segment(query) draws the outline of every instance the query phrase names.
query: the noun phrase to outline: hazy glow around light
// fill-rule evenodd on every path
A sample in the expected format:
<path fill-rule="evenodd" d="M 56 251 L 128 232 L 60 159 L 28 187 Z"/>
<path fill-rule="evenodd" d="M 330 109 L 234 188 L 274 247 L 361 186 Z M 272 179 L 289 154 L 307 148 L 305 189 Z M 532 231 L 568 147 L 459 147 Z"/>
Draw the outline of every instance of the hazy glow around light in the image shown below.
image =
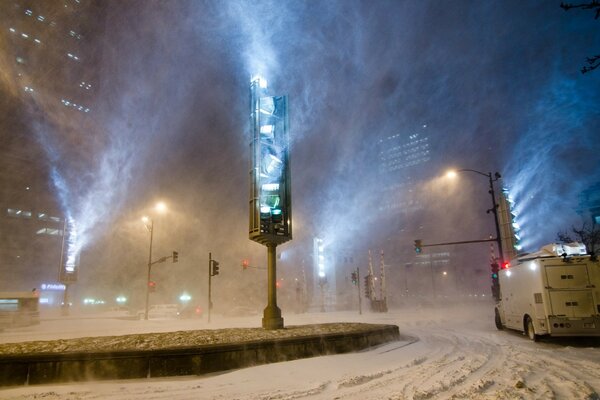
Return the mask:
<path fill-rule="evenodd" d="M 509 270 L 506 271 L 506 276 L 509 277 L 512 275 L 512 272 Z"/>
<path fill-rule="evenodd" d="M 155 207 L 156 211 L 163 213 L 164 212 L 167 210 L 167 207 L 165 203 L 161 201 L 162 202 L 158 202 Z"/>
<path fill-rule="evenodd" d="M 448 172 L 447 170 L 446 176 L 447 178 L 451 178 L 452 179 L 456 178 L 457 174 L 457 172 L 453 170 L 449 170 Z"/>
<path fill-rule="evenodd" d="M 179 298 L 179 300 L 183 302 L 187 302 L 191 300 L 191 296 L 189 294 L 185 293 L 183 293 Z"/>
<path fill-rule="evenodd" d="M 258 75 L 256 75 L 251 78 L 251 82 L 258 81 L 259 85 L 259 87 L 264 89 L 267 88 L 268 84 L 266 79 Z"/>

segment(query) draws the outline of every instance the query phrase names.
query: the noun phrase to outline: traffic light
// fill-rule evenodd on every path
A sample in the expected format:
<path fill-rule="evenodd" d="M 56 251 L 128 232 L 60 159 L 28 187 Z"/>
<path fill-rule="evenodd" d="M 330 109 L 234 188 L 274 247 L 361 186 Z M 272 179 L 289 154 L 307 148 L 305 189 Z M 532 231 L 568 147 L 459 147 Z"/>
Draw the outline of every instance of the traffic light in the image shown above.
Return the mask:
<path fill-rule="evenodd" d="M 491 264 L 491 274 L 492 284 L 491 289 L 493 298 L 497 301 L 501 300 L 500 299 L 500 294 L 499 275 L 498 277 L 499 271 L 499 267 L 498 263 L 495 262 Z"/>
<path fill-rule="evenodd" d="M 151 292 L 155 292 L 156 288 L 156 282 L 152 281 L 149 281 L 148 283 L 149 291 Z"/>
<path fill-rule="evenodd" d="M 219 274 L 219 262 L 215 260 L 212 260 L 212 267 L 211 276 L 215 276 Z"/>
<path fill-rule="evenodd" d="M 419 239 L 414 241 L 415 249 L 416 254 L 420 254 L 422 251 L 422 240 Z"/>
<path fill-rule="evenodd" d="M 371 299 L 372 294 L 371 290 L 371 286 L 370 284 L 371 280 L 371 276 L 370 275 L 366 275 L 364 279 L 365 293 L 365 297 L 369 299 Z"/>
<path fill-rule="evenodd" d="M 245 259 L 243 260 L 242 261 L 242 267 L 244 270 L 248 268 L 249 266 L 249 260 Z"/>
<path fill-rule="evenodd" d="M 498 279 L 499 265 L 496 263 L 492 263 L 491 265 L 491 269 L 492 275 L 491 273 L 492 279 Z"/>
<path fill-rule="evenodd" d="M 352 282 L 355 286 L 356 285 L 358 280 L 357 273 L 358 272 L 352 272 L 351 277 Z"/>
<path fill-rule="evenodd" d="M 174 263 L 178 262 L 178 253 L 177 251 L 173 251 L 172 254 L 172 262 Z"/>

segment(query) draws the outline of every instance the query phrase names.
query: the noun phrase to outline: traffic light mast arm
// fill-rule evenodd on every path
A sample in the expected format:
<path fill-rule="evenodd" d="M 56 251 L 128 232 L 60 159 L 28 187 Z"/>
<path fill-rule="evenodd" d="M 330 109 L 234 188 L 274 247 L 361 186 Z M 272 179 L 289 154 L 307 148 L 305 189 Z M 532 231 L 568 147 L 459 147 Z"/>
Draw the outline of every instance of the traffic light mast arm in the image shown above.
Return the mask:
<path fill-rule="evenodd" d="M 154 261 L 149 264 L 150 266 L 155 264 L 164 262 L 169 259 L 174 258 L 174 256 L 172 255 L 168 256 L 164 256 L 155 261 Z M 173 262 L 177 262 L 178 261 L 176 257 Z M 177 251 L 176 253 L 175 251 L 174 253 L 178 255 Z"/>
<path fill-rule="evenodd" d="M 494 242 L 498 240 L 495 238 L 490 238 L 492 239 L 473 240 L 467 241 L 447 242 L 443 243 L 427 244 L 420 244 L 420 247 L 430 247 L 448 245 L 464 244 L 475 243 L 490 242 Z"/>

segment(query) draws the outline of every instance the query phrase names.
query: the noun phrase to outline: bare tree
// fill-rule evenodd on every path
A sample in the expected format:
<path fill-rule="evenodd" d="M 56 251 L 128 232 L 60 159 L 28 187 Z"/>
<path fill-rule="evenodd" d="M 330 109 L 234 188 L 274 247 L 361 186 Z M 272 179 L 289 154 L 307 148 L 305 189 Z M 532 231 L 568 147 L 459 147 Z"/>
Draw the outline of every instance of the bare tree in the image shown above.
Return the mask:
<path fill-rule="evenodd" d="M 596 254 L 595 250 L 600 241 L 600 230 L 594 220 L 591 225 L 584 221 L 580 228 L 573 226 L 571 228 L 571 232 L 566 231 L 558 232 L 557 235 L 558 240 L 564 243 L 581 242 L 586 246 L 589 254 L 594 255 Z"/>
<path fill-rule="evenodd" d="M 573 8 L 577 8 L 595 11 L 595 19 L 599 19 L 600 15 L 600 1 L 596 0 L 589 1 L 591 2 L 577 4 L 561 3 L 560 7 L 567 11 Z M 600 66 L 600 54 L 590 57 L 585 58 L 588 65 L 584 66 L 580 71 L 584 74 L 593 70 Z"/>

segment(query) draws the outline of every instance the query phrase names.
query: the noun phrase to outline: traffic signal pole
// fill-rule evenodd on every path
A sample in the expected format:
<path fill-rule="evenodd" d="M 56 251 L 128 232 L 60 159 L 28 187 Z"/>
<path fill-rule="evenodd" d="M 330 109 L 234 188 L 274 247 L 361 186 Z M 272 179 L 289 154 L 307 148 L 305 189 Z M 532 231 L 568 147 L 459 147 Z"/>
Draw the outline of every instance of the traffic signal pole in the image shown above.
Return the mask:
<path fill-rule="evenodd" d="M 148 321 L 149 303 L 150 279 L 151 275 L 152 257 L 153 232 L 153 220 L 151 220 L 150 235 L 149 258 L 148 260 L 147 273 L 146 291 L 145 308 L 144 319 Z"/>
<path fill-rule="evenodd" d="M 358 298 L 359 310 L 359 315 L 362 315 L 362 303 L 361 296 L 360 281 L 360 277 L 359 268 L 356 269 L 357 281 Z"/>
<path fill-rule="evenodd" d="M 208 315 L 207 322 L 210 323 L 211 319 L 211 311 L 212 307 L 211 294 L 211 287 L 212 267 L 212 253 L 209 252 L 208 274 Z"/>

